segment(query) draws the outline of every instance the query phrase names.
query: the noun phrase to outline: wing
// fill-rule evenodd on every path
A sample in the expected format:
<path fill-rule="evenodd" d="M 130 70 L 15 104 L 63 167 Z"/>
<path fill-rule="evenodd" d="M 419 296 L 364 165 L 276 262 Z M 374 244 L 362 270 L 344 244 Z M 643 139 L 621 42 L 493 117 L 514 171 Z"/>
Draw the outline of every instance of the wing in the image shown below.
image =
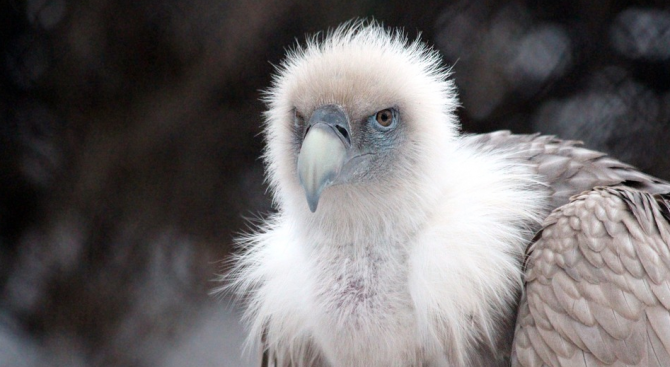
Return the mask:
<path fill-rule="evenodd" d="M 625 187 L 604 188 L 600 187 L 572 198 L 570 203 L 557 209 L 545 220 L 527 259 L 526 286 L 519 310 L 513 348 L 513 366 L 670 366 L 670 196 L 653 195 Z"/>
<path fill-rule="evenodd" d="M 529 163 L 535 166 L 540 179 L 548 186 L 551 210 L 567 203 L 570 197 L 598 186 L 608 186 L 623 185 L 654 194 L 670 192 L 670 184 L 656 178 L 640 172 L 635 168 L 610 157 L 604 153 L 591 150 L 582 147 L 582 142 L 570 140 L 562 140 L 551 136 L 535 134 L 531 135 L 518 135 L 512 134 L 508 131 L 498 131 L 490 133 L 466 136 L 465 139 L 474 144 L 480 145 L 483 149 L 491 149 L 515 152 L 515 156 L 522 163 Z"/>

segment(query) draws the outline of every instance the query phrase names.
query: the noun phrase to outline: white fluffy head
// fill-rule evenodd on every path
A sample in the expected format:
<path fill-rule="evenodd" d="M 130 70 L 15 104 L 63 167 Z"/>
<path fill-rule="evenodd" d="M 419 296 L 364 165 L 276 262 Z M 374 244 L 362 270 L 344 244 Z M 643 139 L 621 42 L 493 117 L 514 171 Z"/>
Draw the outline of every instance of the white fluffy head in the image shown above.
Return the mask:
<path fill-rule="evenodd" d="M 368 117 L 385 108 L 393 107 L 398 110 L 402 137 L 394 140 L 388 156 L 380 154 L 369 175 L 356 183 L 356 187 L 330 187 L 325 191 L 319 212 L 329 212 L 330 220 L 338 209 L 336 203 L 346 202 L 359 204 L 357 210 L 348 210 L 347 213 L 359 213 L 365 217 L 386 207 L 391 211 L 398 211 L 400 203 L 391 199 L 401 190 L 405 193 L 414 192 L 407 184 L 414 177 L 425 174 L 433 169 L 432 162 L 437 155 L 444 153 L 444 143 L 455 138 L 458 128 L 453 112 L 457 105 L 453 83 L 448 79 L 449 71 L 442 66 L 439 53 L 419 41 L 409 42 L 400 31 L 390 31 L 377 24 L 359 21 L 343 25 L 324 36 L 317 35 L 307 41 L 306 46 L 298 46 L 290 52 L 282 64 L 266 97 L 269 107 L 266 124 L 267 149 L 265 155 L 269 181 L 274 193 L 275 202 L 281 209 L 304 214 L 308 213 L 303 191 L 297 179 L 296 168 L 301 136 L 296 127 L 296 115 L 308 118 L 317 107 L 330 104 L 341 106 L 350 119 L 352 140 L 364 139 L 362 125 Z"/>

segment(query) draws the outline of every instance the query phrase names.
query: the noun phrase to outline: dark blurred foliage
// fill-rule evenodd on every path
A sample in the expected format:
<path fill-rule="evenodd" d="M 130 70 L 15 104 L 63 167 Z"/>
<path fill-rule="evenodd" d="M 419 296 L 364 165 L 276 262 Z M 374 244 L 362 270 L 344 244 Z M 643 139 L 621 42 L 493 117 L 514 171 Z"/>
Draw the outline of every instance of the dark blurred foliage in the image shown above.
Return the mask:
<path fill-rule="evenodd" d="M 238 343 L 243 336 L 232 310 L 206 294 L 217 285 L 211 281 L 230 251 L 233 236 L 246 228 L 245 219 L 271 210 L 258 157 L 262 147 L 260 90 L 269 86 L 272 64 L 279 64 L 285 48 L 308 33 L 324 30 L 352 17 L 375 17 L 386 25 L 405 28 L 411 39 L 422 31 L 422 37 L 440 50 L 453 69 L 463 106 L 459 111 L 466 132 L 508 129 L 521 133 L 542 132 L 585 141 L 588 146 L 601 150 L 663 178 L 670 178 L 670 156 L 666 145 L 670 134 L 670 11 L 663 1 L 439 1 L 300 1 L 52 0 L 5 0 L 0 3 L 0 366 L 117 366 L 240 365 Z"/>
<path fill-rule="evenodd" d="M 480 132 L 509 128 L 516 132 L 539 132 L 584 141 L 588 147 L 606 152 L 647 172 L 666 179 L 670 178 L 670 156 L 665 140 L 670 134 L 670 8 L 665 1 L 631 2 L 603 1 L 538 1 L 516 2 L 480 1 L 458 1 L 445 7 L 436 21 L 434 41 L 450 63 L 455 63 L 455 75 L 464 108 L 461 112 L 465 129 Z"/>

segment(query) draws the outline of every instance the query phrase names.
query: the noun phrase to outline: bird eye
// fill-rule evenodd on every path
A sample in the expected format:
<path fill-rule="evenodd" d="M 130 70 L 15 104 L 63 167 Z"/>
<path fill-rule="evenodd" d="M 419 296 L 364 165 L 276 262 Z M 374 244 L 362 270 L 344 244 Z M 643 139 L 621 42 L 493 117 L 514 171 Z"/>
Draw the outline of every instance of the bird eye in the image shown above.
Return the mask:
<path fill-rule="evenodd" d="M 381 126 L 384 127 L 388 127 L 393 123 L 394 119 L 394 114 L 392 109 L 385 109 L 376 113 L 375 118 L 376 122 Z"/>

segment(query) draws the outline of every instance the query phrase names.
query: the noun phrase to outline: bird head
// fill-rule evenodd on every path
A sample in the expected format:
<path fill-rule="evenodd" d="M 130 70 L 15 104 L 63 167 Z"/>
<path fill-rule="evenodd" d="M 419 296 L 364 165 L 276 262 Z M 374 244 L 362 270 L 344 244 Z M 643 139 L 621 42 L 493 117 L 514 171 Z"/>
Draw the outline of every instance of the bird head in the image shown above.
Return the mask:
<path fill-rule="evenodd" d="M 400 192 L 412 192 L 420 176 L 429 179 L 425 174 L 435 168 L 450 141 L 456 137 L 458 127 L 453 112 L 457 104 L 453 84 L 448 78 L 449 71 L 441 66 L 439 54 L 418 40 L 411 42 L 399 31 L 388 30 L 375 23 L 355 22 L 340 27 L 324 36 L 315 36 L 291 50 L 276 72 L 272 87 L 265 93 L 268 106 L 265 132 L 267 143 L 265 158 L 270 184 L 275 194 L 276 203 L 285 209 L 289 206 L 312 212 L 338 210 L 351 205 L 366 206 L 373 209 L 392 203 L 402 196 Z"/>

